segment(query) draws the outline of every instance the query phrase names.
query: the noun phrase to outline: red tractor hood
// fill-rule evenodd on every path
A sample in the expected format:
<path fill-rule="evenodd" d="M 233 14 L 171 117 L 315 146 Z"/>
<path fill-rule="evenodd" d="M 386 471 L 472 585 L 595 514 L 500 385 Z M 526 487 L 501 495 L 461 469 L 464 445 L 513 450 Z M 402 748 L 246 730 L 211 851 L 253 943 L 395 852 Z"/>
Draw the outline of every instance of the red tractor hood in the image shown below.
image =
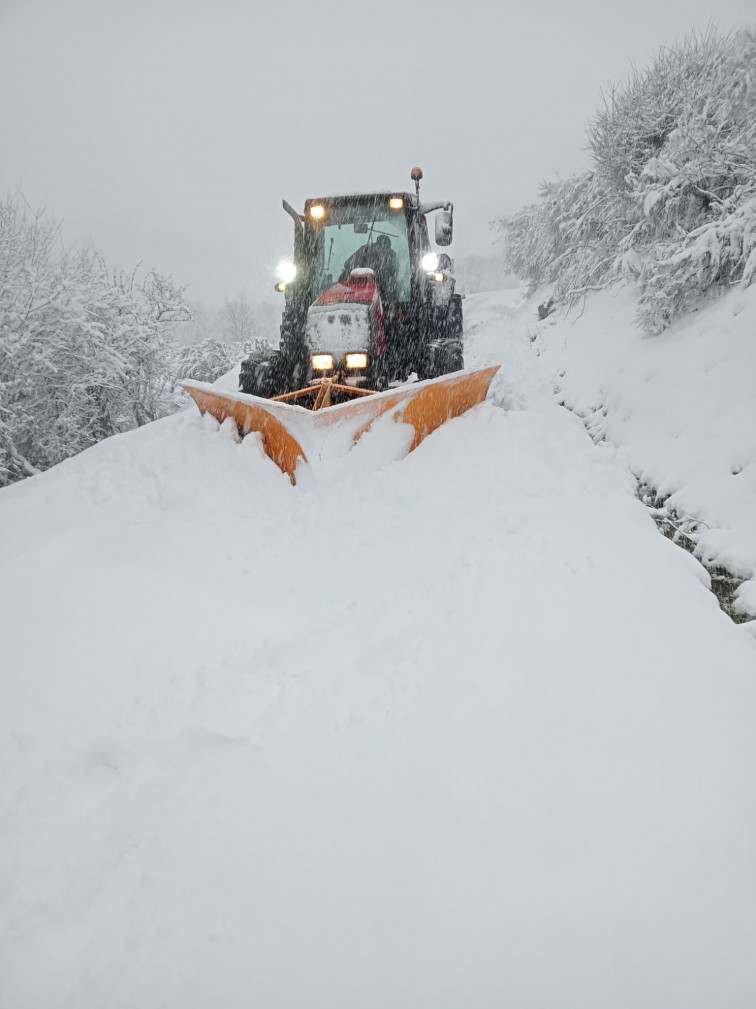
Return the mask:
<path fill-rule="evenodd" d="M 368 306 L 373 316 L 378 354 L 382 356 L 386 346 L 384 310 L 375 271 L 367 268 L 359 268 L 352 271 L 348 280 L 338 282 L 325 291 L 313 304 L 310 309 L 325 308 L 329 306 L 356 304 Z"/>
<path fill-rule="evenodd" d="M 338 282 L 332 286 L 321 295 L 314 304 L 318 306 L 325 306 L 340 303 L 356 302 L 361 303 L 370 303 L 380 299 L 380 293 L 375 271 L 366 268 L 353 270 L 347 282 Z"/>

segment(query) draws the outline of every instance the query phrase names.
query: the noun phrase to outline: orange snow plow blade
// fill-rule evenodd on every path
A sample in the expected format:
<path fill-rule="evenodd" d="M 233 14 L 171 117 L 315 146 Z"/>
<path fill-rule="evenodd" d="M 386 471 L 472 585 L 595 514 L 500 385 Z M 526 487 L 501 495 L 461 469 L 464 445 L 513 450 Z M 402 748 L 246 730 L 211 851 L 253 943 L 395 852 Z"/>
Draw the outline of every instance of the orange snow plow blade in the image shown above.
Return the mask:
<path fill-rule="evenodd" d="M 223 393 L 204 383 L 186 381 L 180 384 L 194 399 L 202 413 L 208 413 L 221 423 L 230 417 L 236 422 L 239 433 L 242 437 L 254 431 L 259 432 L 262 436 L 263 447 L 267 455 L 294 481 L 295 470 L 300 458 L 307 461 L 299 443 L 288 430 L 284 422 L 276 416 L 270 408 L 271 401 L 239 393 Z"/>
<path fill-rule="evenodd" d="M 180 384 L 194 399 L 202 413 L 208 413 L 221 423 L 231 416 L 242 436 L 254 431 L 261 433 L 264 451 L 295 484 L 299 460 L 308 461 L 304 446 L 316 445 L 316 432 L 336 426 L 347 429 L 353 443 L 382 415 L 394 410 L 394 420 L 408 424 L 415 430 L 410 452 L 447 420 L 460 415 L 485 400 L 491 382 L 500 366 L 475 371 L 464 371 L 378 393 L 367 393 L 363 390 L 334 385 L 332 389 L 357 397 L 346 403 L 309 410 L 293 404 L 297 397 L 317 394 L 316 404 L 330 401 L 329 389 L 324 397 L 322 385 L 273 399 L 266 399 L 238 392 L 225 392 L 205 383 L 185 381 Z"/>

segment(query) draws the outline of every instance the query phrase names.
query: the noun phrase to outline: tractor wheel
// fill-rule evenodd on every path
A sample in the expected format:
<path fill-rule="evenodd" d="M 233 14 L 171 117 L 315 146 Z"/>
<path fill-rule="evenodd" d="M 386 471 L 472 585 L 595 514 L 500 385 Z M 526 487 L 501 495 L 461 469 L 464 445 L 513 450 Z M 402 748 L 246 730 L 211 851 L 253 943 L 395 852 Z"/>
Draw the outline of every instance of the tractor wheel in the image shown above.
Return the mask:
<path fill-rule="evenodd" d="M 446 330 L 447 339 L 462 341 L 463 337 L 463 319 L 462 298 L 458 295 L 454 295 L 451 300 L 447 317 Z"/>
<path fill-rule="evenodd" d="M 425 379 L 438 377 L 464 369 L 462 299 L 458 294 L 452 298 L 445 316 L 437 321 L 434 326 L 434 338 L 426 344 L 420 378 Z"/>
<path fill-rule="evenodd" d="M 433 340 L 428 344 L 425 351 L 425 358 L 420 378 L 427 379 L 439 377 L 460 370 L 464 368 L 462 340 L 454 339 Z"/>
<path fill-rule="evenodd" d="M 283 372 L 281 356 L 279 351 L 262 351 L 254 354 L 242 362 L 239 379 L 239 387 L 241 392 L 265 398 L 270 398 L 281 394 L 286 391 L 286 384 Z"/>

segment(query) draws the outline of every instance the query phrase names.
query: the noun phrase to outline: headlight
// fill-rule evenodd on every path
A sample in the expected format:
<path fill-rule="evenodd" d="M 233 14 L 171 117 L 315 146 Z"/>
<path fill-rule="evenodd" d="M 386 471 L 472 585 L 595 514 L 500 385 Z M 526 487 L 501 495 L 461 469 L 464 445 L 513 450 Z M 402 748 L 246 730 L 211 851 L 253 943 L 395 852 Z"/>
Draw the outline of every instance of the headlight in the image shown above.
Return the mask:
<path fill-rule="evenodd" d="M 441 272 L 434 272 L 433 277 L 434 281 L 441 283 L 445 280 L 445 274 Z"/>
<path fill-rule="evenodd" d="M 393 197 L 389 199 L 389 205 L 390 209 L 394 210 L 398 210 L 403 208 L 404 204 L 403 198 L 399 197 Z"/>
<path fill-rule="evenodd" d="M 280 281 L 287 284 L 292 282 L 296 275 L 296 267 L 294 263 L 289 261 L 282 261 L 278 266 L 277 273 Z"/>
<path fill-rule="evenodd" d="M 345 358 L 346 362 L 346 367 L 350 369 L 363 369 L 367 367 L 368 357 L 366 353 L 348 353 Z"/>
<path fill-rule="evenodd" d="M 421 263 L 424 270 L 428 273 L 432 273 L 437 270 L 438 262 L 438 254 L 432 252 L 423 256 Z"/>
<path fill-rule="evenodd" d="M 320 205 L 314 205 L 310 207 L 310 216 L 314 219 L 318 220 L 323 218 L 325 214 L 325 210 L 324 206 Z"/>
<path fill-rule="evenodd" d="M 329 354 L 318 354 L 312 356 L 311 360 L 313 369 L 316 370 L 330 370 L 333 366 L 333 356 Z"/>

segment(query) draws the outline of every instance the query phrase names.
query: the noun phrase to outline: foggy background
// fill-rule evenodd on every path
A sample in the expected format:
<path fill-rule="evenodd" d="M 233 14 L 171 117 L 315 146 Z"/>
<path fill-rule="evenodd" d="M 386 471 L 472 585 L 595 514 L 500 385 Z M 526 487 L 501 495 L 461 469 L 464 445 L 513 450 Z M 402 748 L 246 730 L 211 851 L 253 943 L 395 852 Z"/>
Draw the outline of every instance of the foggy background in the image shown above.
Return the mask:
<path fill-rule="evenodd" d="M 243 290 L 254 300 L 276 301 L 272 289 L 277 261 L 291 254 L 291 222 L 281 209 L 282 197 L 301 208 L 305 198 L 340 191 L 411 188 L 409 172 L 414 164 L 424 168 L 424 198 L 455 201 L 455 256 L 494 254 L 491 220 L 535 198 L 539 181 L 585 168 L 584 123 L 600 103 L 600 88 L 648 62 L 660 46 L 713 24 L 723 31 L 755 22 L 754 0 L 640 0 L 633 4 L 587 0 L 519 4 L 457 3 L 256 3 L 246 0 L 125 2 L 0 0 L 0 197 L 21 190 L 33 208 L 45 203 L 50 216 L 63 220 L 66 243 L 91 239 L 110 266 L 131 269 L 138 263 L 172 274 L 192 300 L 214 305 Z"/>

